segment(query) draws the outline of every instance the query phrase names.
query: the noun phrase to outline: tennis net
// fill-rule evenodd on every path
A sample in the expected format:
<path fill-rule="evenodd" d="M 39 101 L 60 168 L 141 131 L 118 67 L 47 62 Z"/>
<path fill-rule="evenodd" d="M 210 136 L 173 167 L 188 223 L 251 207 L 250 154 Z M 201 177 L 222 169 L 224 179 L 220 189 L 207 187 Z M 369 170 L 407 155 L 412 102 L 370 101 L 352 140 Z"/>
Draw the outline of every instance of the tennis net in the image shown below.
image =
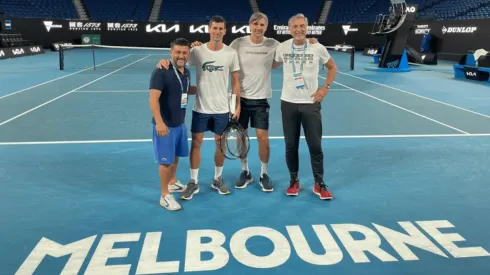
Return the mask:
<path fill-rule="evenodd" d="M 350 45 L 340 44 L 342 45 L 329 46 L 325 46 L 331 56 L 335 62 L 339 70 L 354 70 L 355 66 L 355 47 Z"/>
<path fill-rule="evenodd" d="M 60 70 L 78 70 L 82 69 L 91 70 L 114 70 L 124 67 L 124 70 L 139 71 L 145 73 L 154 69 L 159 60 L 170 58 L 170 48 L 134 47 L 119 46 L 103 45 L 70 45 L 68 46 L 61 46 L 59 52 L 59 64 Z M 325 46 L 335 61 L 339 70 L 354 70 L 354 59 L 355 51 L 354 47 L 345 45 L 338 45 L 334 46 Z"/>

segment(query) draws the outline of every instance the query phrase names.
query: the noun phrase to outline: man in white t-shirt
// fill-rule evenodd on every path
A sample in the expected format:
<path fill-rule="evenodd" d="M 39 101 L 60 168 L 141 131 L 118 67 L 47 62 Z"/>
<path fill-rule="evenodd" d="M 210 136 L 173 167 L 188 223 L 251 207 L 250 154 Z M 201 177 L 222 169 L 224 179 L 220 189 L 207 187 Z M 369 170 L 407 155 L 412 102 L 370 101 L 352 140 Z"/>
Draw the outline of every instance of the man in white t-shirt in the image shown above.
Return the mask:
<path fill-rule="evenodd" d="M 223 43 L 223 37 L 226 33 L 226 21 L 220 16 L 213 16 L 209 23 L 209 27 L 210 41 L 200 46 L 192 48 L 188 59 L 187 66 L 196 66 L 196 82 L 197 89 L 195 105 L 193 109 L 191 130 L 192 134 L 192 142 L 190 154 L 190 170 L 191 178 L 186 188 L 182 193 L 181 199 L 191 200 L 194 194 L 199 193 L 198 178 L 198 173 L 200 165 L 201 155 L 200 150 L 204 136 L 205 131 L 212 131 L 215 135 L 216 148 L 214 157 L 215 163 L 215 175 L 211 187 L 217 190 L 222 195 L 229 194 L 230 190 L 225 184 L 222 177 L 222 173 L 225 159 L 220 149 L 220 138 L 229 122 L 230 109 L 228 91 L 229 77 L 231 73 L 232 81 L 232 93 L 236 94 L 237 101 L 233 118 L 236 119 L 240 116 L 240 89 L 238 77 L 238 72 L 240 69 L 237 52 L 233 49 Z"/>
<path fill-rule="evenodd" d="M 312 191 L 322 199 L 331 199 L 332 195 L 327 189 L 323 179 L 324 175 L 322 142 L 322 127 L 321 102 L 328 92 L 330 86 L 333 82 L 337 71 L 336 65 L 325 47 L 319 43 L 309 44 L 306 38 L 308 23 L 307 18 L 302 14 L 298 14 L 290 18 L 288 23 L 290 32 L 293 38 L 280 44 L 276 51 L 275 61 L 283 64 L 283 85 L 281 99 L 282 122 L 286 146 L 286 160 L 290 175 L 290 184 L 286 195 L 297 196 L 300 188 L 300 183 L 298 178 L 299 162 L 298 152 L 299 148 L 300 130 L 302 125 L 304 132 L 309 151 L 315 184 Z M 318 80 L 320 64 L 324 64 L 328 71 L 326 81 L 319 87 Z"/>
<path fill-rule="evenodd" d="M 250 35 L 237 38 L 229 46 L 236 50 L 238 54 L 241 69 L 239 73 L 240 86 L 241 90 L 241 110 L 239 122 L 244 128 L 248 130 L 249 125 L 256 130 L 257 139 L 259 144 L 259 156 L 261 163 L 261 169 L 259 182 L 264 192 L 269 192 L 273 191 L 273 186 L 272 181 L 267 172 L 270 152 L 268 131 L 269 127 L 269 114 L 270 106 L 267 100 L 272 97 L 271 82 L 271 71 L 274 66 L 274 57 L 276 49 L 280 44 L 277 40 L 270 38 L 264 36 L 268 26 L 268 18 L 264 13 L 256 12 L 249 18 Z M 249 170 L 248 163 L 248 156 L 241 160 L 241 174 L 235 185 L 236 188 L 244 188 L 249 184 L 253 182 L 252 174 Z"/>

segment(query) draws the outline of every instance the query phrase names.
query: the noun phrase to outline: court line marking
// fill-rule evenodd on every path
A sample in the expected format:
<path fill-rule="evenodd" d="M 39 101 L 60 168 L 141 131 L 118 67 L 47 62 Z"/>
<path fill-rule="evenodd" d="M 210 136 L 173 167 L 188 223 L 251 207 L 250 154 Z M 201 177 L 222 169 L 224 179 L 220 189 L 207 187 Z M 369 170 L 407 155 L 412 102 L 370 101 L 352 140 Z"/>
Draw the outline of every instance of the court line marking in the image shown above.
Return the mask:
<path fill-rule="evenodd" d="M 6 95 L 0 96 L 0 99 L 2 99 L 19 93 L 25 91 L 44 85 L 61 79 L 80 73 L 84 71 L 93 69 L 93 67 L 89 67 L 91 68 L 84 69 L 70 74 L 53 79 L 24 89 Z M 102 63 L 96 66 L 97 67 L 113 62 L 126 57 L 131 56 L 131 54 L 128 54 L 128 55 Z"/>
<path fill-rule="evenodd" d="M 148 90 L 79 90 L 73 92 L 80 93 L 140 93 L 144 92 L 147 93 L 150 91 Z M 332 88 L 328 90 L 330 91 L 333 90 L 337 90 L 348 91 L 352 89 L 347 88 Z M 283 90 L 280 89 L 272 89 L 273 93 L 274 91 L 278 92 Z"/>
<path fill-rule="evenodd" d="M 360 91 L 356 89 L 352 88 L 348 86 L 334 81 L 337 84 L 350 89 L 356 92 L 372 98 L 387 104 L 403 110 L 411 113 L 426 119 L 444 126 L 468 135 L 471 133 L 469 133 L 464 131 L 444 123 L 434 119 L 428 117 L 400 106 L 384 100 L 379 98 Z M 319 76 L 321 78 L 326 79 L 325 77 Z"/>
<path fill-rule="evenodd" d="M 144 92 L 148 93 L 150 91 L 148 90 L 104 90 L 94 91 L 86 90 L 88 91 L 83 90 L 79 90 L 77 91 L 73 91 L 76 93 L 140 93 Z"/>
<path fill-rule="evenodd" d="M 411 134 L 403 135 L 340 135 L 322 136 L 322 139 L 364 139 L 387 138 L 429 138 L 452 137 L 490 137 L 490 133 L 484 133 L 480 134 L 417 134 L 409 135 Z M 35 145 L 78 144 L 86 144 L 109 143 L 137 143 L 152 142 L 152 139 L 129 139 L 127 140 L 86 140 L 64 141 L 43 141 L 21 142 L 0 142 L 0 146 L 19 145 Z M 284 139 L 284 136 L 272 136 L 268 138 L 272 140 Z M 214 141 L 214 137 L 205 137 L 204 140 L 207 141 Z M 257 137 L 253 136 L 249 140 L 257 140 Z M 305 136 L 300 136 L 300 139 L 305 139 Z M 192 138 L 188 138 L 188 142 L 192 140 Z"/>
<path fill-rule="evenodd" d="M 447 103 L 434 99 L 420 95 L 410 92 L 394 87 L 380 83 L 371 80 L 356 76 L 346 73 L 338 71 L 338 73 L 345 75 L 362 80 L 375 84 L 388 88 L 401 92 L 408 94 L 438 103 L 452 107 L 458 109 L 478 115 L 488 118 L 490 118 L 490 115 L 486 115 L 478 112 L 467 109 L 454 105 Z"/>
<path fill-rule="evenodd" d="M 75 89 L 65 93 L 59 96 L 41 104 L 22 113 L 18 115 L 0 123 L 0 127 L 1 126 L 24 115 L 29 113 L 56 100 L 72 93 L 79 89 L 80 89 L 89 85 L 104 78 L 113 74 L 125 68 L 142 60 L 148 57 L 148 56 L 145 57 L 137 60 L 127 65 L 109 73 L 102 76 L 79 87 Z"/>

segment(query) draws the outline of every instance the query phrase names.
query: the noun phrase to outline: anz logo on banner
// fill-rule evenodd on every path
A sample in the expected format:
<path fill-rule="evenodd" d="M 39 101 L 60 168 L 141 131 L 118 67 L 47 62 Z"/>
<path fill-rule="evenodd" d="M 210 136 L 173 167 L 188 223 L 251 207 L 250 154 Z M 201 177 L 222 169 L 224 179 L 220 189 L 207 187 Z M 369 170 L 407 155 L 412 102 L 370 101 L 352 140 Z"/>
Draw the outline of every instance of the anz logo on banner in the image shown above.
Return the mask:
<path fill-rule="evenodd" d="M 149 33 L 165 33 L 176 32 L 176 33 L 180 31 L 180 25 L 178 24 L 173 25 L 172 27 L 168 28 L 166 24 L 159 24 L 155 26 L 152 26 L 151 24 L 147 24 L 149 25 L 146 25 L 146 32 Z"/>

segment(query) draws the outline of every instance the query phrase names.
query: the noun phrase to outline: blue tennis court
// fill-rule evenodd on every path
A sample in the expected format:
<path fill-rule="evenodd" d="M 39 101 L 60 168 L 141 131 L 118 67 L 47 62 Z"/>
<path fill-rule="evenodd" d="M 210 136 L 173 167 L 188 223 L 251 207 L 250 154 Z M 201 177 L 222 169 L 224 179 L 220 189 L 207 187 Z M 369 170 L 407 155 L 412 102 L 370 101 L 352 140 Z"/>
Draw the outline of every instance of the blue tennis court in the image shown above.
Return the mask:
<path fill-rule="evenodd" d="M 202 190 L 190 201 L 182 201 L 183 211 L 170 212 L 159 206 L 158 168 L 153 159 L 148 88 L 149 76 L 160 58 L 169 58 L 168 54 L 120 49 L 97 53 L 97 70 L 92 70 L 92 53 L 74 51 L 66 54 L 66 71 L 59 71 L 57 52 L 0 62 L 0 236 L 0 274 L 299 274 L 490 274 L 490 187 L 490 87 L 486 84 L 456 80 L 440 65 L 441 70 L 416 70 L 400 74 L 367 72 L 363 68 L 372 64 L 372 58 L 356 54 L 356 70 L 348 70 L 344 54 L 332 52 L 341 69 L 331 90 L 322 105 L 326 183 L 335 197 L 330 201 L 322 201 L 312 192 L 313 180 L 306 141 L 302 139 L 300 147 L 300 177 L 302 188 L 297 198 L 284 195 L 290 179 L 286 165 L 280 106 L 282 69 L 273 70 L 273 94 L 270 117 L 271 157 L 268 171 L 276 188 L 271 194 L 262 192 L 256 178 L 260 170 L 255 134 L 252 130 L 249 166 L 256 182 L 243 190 L 232 189 L 232 195 L 222 196 L 210 188 L 214 171 L 214 144 L 210 134 L 203 145 L 199 182 Z M 231 188 L 240 175 L 240 162 L 226 160 L 223 172 L 225 183 Z M 180 159 L 178 178 L 185 184 L 189 179 L 189 159 Z M 188 126 L 191 117 L 189 108 L 187 118 Z"/>

